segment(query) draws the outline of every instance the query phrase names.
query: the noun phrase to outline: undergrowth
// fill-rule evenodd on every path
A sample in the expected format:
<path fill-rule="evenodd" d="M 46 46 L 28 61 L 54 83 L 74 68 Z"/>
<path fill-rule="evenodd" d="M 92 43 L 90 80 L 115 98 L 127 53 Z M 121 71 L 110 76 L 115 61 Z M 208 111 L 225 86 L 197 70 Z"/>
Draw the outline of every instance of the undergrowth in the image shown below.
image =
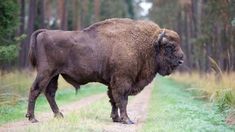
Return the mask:
<path fill-rule="evenodd" d="M 197 72 L 194 72 L 190 73 L 175 73 L 175 74 L 171 76 L 171 78 L 177 81 L 186 85 L 187 85 L 186 90 L 192 92 L 195 98 L 204 99 L 206 99 L 214 103 L 217 107 L 219 112 L 225 112 L 229 110 L 231 110 L 235 108 L 235 83 L 232 81 L 235 80 L 235 73 L 222 73 L 220 77 L 216 73 L 201 74 Z"/>

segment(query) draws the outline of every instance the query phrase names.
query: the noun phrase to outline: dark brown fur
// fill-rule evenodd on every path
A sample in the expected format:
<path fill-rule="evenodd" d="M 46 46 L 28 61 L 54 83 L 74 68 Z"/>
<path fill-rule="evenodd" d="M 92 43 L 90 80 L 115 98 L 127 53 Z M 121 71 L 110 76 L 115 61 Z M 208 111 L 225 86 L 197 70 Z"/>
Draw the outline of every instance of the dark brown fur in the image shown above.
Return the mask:
<path fill-rule="evenodd" d="M 57 89 L 57 81 L 59 73 L 67 81 L 77 88 L 81 85 L 91 82 L 99 82 L 108 86 L 108 94 L 112 108 L 111 116 L 113 121 L 131 124 L 132 122 L 128 117 L 126 110 L 129 95 L 134 95 L 140 92 L 145 86 L 151 82 L 157 73 L 164 75 L 168 75 L 179 65 L 179 61 L 183 60 L 183 54 L 179 44 L 180 40 L 179 36 L 173 31 L 165 29 L 163 36 L 159 40 L 159 35 L 164 32 L 159 26 L 150 21 L 136 21 L 128 19 L 109 19 L 92 25 L 89 27 L 81 31 L 65 31 L 41 29 L 33 33 L 31 37 L 30 52 L 29 56 L 32 64 L 37 70 L 37 76 L 31 88 L 29 98 L 28 113 L 25 115 L 33 122 L 37 121 L 34 116 L 34 110 L 36 98 L 43 90 L 52 109 L 56 116 L 62 116 L 56 104 L 54 96 Z M 119 117 L 118 110 L 120 108 L 120 115 Z"/>

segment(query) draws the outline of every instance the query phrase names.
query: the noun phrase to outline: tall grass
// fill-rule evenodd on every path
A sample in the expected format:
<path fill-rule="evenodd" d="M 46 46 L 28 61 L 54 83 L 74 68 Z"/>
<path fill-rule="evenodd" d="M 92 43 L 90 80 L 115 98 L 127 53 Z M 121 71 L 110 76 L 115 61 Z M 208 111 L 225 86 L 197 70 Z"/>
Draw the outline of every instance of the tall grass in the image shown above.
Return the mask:
<path fill-rule="evenodd" d="M 25 98 L 26 93 L 27 93 L 31 83 L 32 83 L 34 76 L 34 74 L 26 71 L 24 72 L 15 71 L 13 72 L 6 73 L 0 76 L 0 105 L 9 104 L 14 104 L 18 101 Z"/>
<path fill-rule="evenodd" d="M 35 78 L 36 74 L 35 72 L 25 71 L 11 71 L 13 72 L 6 73 L 2 75 L 0 75 L 0 105 L 6 105 L 6 104 L 10 105 L 15 104 L 19 101 L 24 100 L 26 100 L 30 88 Z M 64 80 L 60 77 L 59 80 L 59 88 L 64 88 L 73 87 L 70 85 Z"/>
<path fill-rule="evenodd" d="M 217 73 L 213 73 L 201 74 L 197 72 L 194 72 L 190 73 L 175 73 L 171 78 L 187 85 L 188 85 L 188 89 L 186 90 L 193 91 L 195 94 L 195 98 L 205 98 L 211 101 L 216 103 L 221 111 L 225 110 L 228 108 L 235 108 L 235 82 L 234 84 L 235 77 L 235 73 L 233 72 L 227 73 L 223 73 L 221 72 L 219 76 Z"/>

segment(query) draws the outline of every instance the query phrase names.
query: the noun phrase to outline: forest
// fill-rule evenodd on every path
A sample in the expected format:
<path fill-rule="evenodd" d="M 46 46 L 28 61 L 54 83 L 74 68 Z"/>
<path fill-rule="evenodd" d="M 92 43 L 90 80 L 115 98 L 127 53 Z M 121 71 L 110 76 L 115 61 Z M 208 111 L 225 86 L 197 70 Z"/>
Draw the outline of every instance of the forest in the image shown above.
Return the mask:
<path fill-rule="evenodd" d="M 197 113 L 202 125 L 204 120 L 210 122 L 215 122 L 223 127 L 218 127 L 211 123 L 210 130 L 234 130 L 235 120 L 235 42 L 235 0 L 0 0 L 0 115 L 6 115 L 0 121 L 0 132 L 1 130 L 1 125 L 22 118 L 22 111 L 15 110 L 14 107 L 19 108 L 26 107 L 25 104 L 27 100 L 28 91 L 32 83 L 36 73 L 30 65 L 28 56 L 30 39 L 31 34 L 38 29 L 64 30 L 67 31 L 81 30 L 97 22 L 111 18 L 128 18 L 136 20 L 150 20 L 157 24 L 162 28 L 170 29 L 176 31 L 179 35 L 181 39 L 181 46 L 185 56 L 184 63 L 170 76 L 164 79 L 160 77 L 154 81 L 153 90 L 157 92 L 152 94 L 152 98 L 163 99 L 163 95 L 157 94 L 158 90 L 167 93 L 177 100 L 179 95 L 186 99 L 188 92 L 193 99 L 192 103 L 198 104 L 189 108 L 201 107 L 199 101 L 212 104 L 210 108 L 216 111 L 207 119 L 204 119 L 200 112 L 206 113 L 206 108 Z M 151 110 L 162 107 L 155 102 L 150 101 L 150 111 L 147 117 L 148 122 L 142 126 L 151 132 L 156 130 L 151 119 L 157 114 Z M 88 95 L 89 89 L 79 93 L 81 97 L 104 92 L 103 86 L 98 85 L 88 85 L 92 92 Z M 58 96 L 59 99 L 63 99 L 62 94 L 66 95 L 73 91 L 66 91 L 70 87 L 65 81 L 60 79 L 59 85 L 62 89 Z M 177 129 L 182 130 L 178 125 L 171 129 L 164 128 L 164 122 L 157 130 L 172 130 Z M 175 85 L 179 91 L 175 90 L 178 95 L 166 90 L 165 91 L 159 87 L 172 89 Z M 46 106 L 40 98 L 40 112 Z M 16 111 L 16 114 L 8 117 L 9 113 L 8 109 L 12 111 Z M 74 97 L 68 95 L 69 99 L 65 101 L 75 101 Z M 196 126 L 192 126 L 186 130 L 192 131 Z M 94 90 L 96 86 L 102 88 Z M 164 99 L 166 103 L 173 103 Z M 32 128 L 26 130 L 37 130 Z M 184 120 L 184 125 L 188 122 Z M 86 127 L 90 127 L 89 122 Z M 100 129 L 103 131 L 102 124 Z M 169 122 L 172 121 L 169 116 Z M 163 117 L 162 121 L 166 121 Z M 197 129 L 200 131 L 205 129 Z M 159 85 L 154 82 L 159 82 Z M 43 126 L 47 129 L 48 126 Z M 98 106 L 103 103 L 97 104 Z"/>
<path fill-rule="evenodd" d="M 121 18 L 144 19 L 148 19 L 153 21 L 160 25 L 160 27 L 172 29 L 178 32 L 181 36 L 183 49 L 186 55 L 186 61 L 181 70 L 188 71 L 196 70 L 203 72 L 210 72 L 210 57 L 217 62 L 219 67 L 224 71 L 234 70 L 235 60 L 234 42 L 235 36 L 234 31 L 235 21 L 234 10 L 235 2 L 232 0 L 216 0 L 212 1 L 200 0 L 178 0 L 174 1 L 166 0 L 121 0 L 117 1 L 107 0 L 62 0 L 58 1 L 54 0 L 10 0 L 1 2 L 1 11 L 2 13 L 0 23 L 1 23 L 0 40 L 0 66 L 2 70 L 15 69 L 23 69 L 29 66 L 27 57 L 29 44 L 29 38 L 33 31 L 41 28 L 67 30 L 80 30 L 96 22 L 110 18 Z M 151 8 L 147 7 L 146 9 L 142 7 L 144 5 L 151 5 Z M 146 14 L 142 13 L 149 12 Z"/>

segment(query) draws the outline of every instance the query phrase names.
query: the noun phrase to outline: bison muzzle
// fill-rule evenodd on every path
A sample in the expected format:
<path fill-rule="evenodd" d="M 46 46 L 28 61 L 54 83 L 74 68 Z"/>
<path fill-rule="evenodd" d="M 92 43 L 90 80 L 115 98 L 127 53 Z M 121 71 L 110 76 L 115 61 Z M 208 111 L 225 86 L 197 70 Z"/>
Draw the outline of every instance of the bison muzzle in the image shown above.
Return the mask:
<path fill-rule="evenodd" d="M 111 117 L 114 122 L 119 122 L 127 124 L 134 124 L 129 118 L 126 111 L 129 95 L 135 95 L 141 91 L 145 86 L 151 82 L 157 73 L 164 76 L 173 72 L 179 65 L 183 63 L 183 53 L 180 47 L 180 37 L 176 32 L 166 29 L 162 29 L 156 24 L 150 21 L 125 19 L 109 19 L 104 21 L 96 23 L 85 29 L 80 31 L 66 31 L 41 29 L 34 32 L 31 37 L 29 56 L 32 64 L 37 69 L 37 76 L 30 90 L 28 104 L 28 110 L 26 116 L 31 122 L 37 122 L 34 114 L 35 102 L 40 93 L 43 91 L 52 110 L 56 117 L 63 117 L 63 114 L 60 112 L 55 100 L 55 94 L 57 90 L 57 83 L 59 75 L 60 75 L 69 83 L 78 89 L 80 86 L 90 82 L 99 82 L 108 86 L 108 94 L 112 108 L 111 113 Z M 121 111 L 119 115 L 118 109 Z"/>

